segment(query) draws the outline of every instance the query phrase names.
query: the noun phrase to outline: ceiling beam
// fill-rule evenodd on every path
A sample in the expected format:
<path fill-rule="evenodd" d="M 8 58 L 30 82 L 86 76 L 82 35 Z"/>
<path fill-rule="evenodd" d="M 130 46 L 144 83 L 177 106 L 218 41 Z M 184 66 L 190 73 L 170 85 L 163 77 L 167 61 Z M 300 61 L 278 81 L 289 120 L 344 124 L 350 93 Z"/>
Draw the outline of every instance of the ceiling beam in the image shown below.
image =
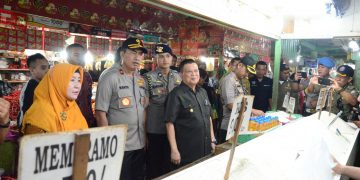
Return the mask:
<path fill-rule="evenodd" d="M 305 41 L 300 41 L 300 43 L 301 45 L 306 47 L 311 50 L 316 50 L 316 46 L 313 44 L 309 42 Z"/>

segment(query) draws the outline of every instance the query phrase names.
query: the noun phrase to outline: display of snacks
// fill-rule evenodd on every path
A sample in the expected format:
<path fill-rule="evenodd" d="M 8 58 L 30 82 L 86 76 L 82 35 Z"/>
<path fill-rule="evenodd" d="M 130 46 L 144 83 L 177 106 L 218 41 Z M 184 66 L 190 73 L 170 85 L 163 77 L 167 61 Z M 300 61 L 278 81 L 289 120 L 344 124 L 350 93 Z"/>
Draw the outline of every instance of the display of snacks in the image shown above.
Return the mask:
<path fill-rule="evenodd" d="M 91 37 L 90 40 L 90 46 L 89 50 L 94 54 L 97 56 L 106 56 L 104 55 L 108 54 L 109 44 L 109 39 L 101 38 Z"/>
<path fill-rule="evenodd" d="M 31 29 L 27 29 L 26 35 L 27 43 L 26 47 L 29 49 L 42 49 L 42 31 L 40 30 Z"/>
<path fill-rule="evenodd" d="M 116 50 L 119 49 L 117 48 L 121 46 L 123 41 L 119 40 L 112 40 L 112 52 L 116 52 Z"/>
<path fill-rule="evenodd" d="M 47 31 L 46 33 L 45 31 L 45 50 L 52 51 L 60 51 L 64 48 L 65 44 L 66 35 L 60 33 Z"/>
<path fill-rule="evenodd" d="M 269 129 L 273 128 L 279 125 L 278 117 L 268 116 L 260 116 L 251 118 L 250 117 L 248 129 L 250 131 L 265 131 Z"/>
<path fill-rule="evenodd" d="M 87 44 L 86 37 L 82 36 L 76 36 L 75 39 L 75 43 L 81 44 L 82 46 L 86 47 L 86 42 Z"/>

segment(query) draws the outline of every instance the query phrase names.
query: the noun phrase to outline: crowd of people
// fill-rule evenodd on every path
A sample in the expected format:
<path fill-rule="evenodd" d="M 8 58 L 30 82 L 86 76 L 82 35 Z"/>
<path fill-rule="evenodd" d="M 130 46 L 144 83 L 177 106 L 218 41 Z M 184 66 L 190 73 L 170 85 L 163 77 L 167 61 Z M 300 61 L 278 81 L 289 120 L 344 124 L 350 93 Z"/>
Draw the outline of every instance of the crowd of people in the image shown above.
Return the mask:
<path fill-rule="evenodd" d="M 252 116 L 263 116 L 265 112 L 274 109 L 271 104 L 277 104 L 276 109 L 286 111 L 286 107 L 283 107 L 284 98 L 291 97 L 296 99 L 295 113 L 306 115 L 315 114 L 317 99 L 321 88 L 328 87 L 333 96 L 328 103 L 333 113 L 343 112 L 341 116 L 344 120 L 353 122 L 360 125 L 357 114 L 353 112 L 358 106 L 357 98 L 359 94 L 352 84 L 354 71 L 349 65 L 342 65 L 337 68 L 336 76 L 330 78 L 330 70 L 336 66 L 333 59 L 326 57 L 318 58 L 318 74 L 311 77 L 304 77 L 298 72 L 291 73 L 290 67 L 285 64 L 280 64 L 280 73 L 278 99 L 277 103 L 272 103 L 273 79 L 266 76 L 269 70 L 269 65 L 261 60 L 257 62 L 249 56 L 233 58 L 229 63 L 226 73 L 221 77 L 210 74 L 195 61 L 191 59 L 182 60 L 178 67 L 174 65 L 176 56 L 167 44 L 157 44 L 154 49 L 156 66 L 154 70 L 147 69 L 142 71 L 143 75 L 139 73 L 140 64 L 148 50 L 144 46 L 141 40 L 131 37 L 124 41 L 122 45 L 116 52 L 115 63 L 101 74 L 98 83 L 95 102 L 95 116 L 91 110 L 92 80 L 90 74 L 84 70 L 84 55 L 86 51 L 84 47 L 78 44 L 69 45 L 66 50 L 68 54 L 68 64 L 58 64 L 50 69 L 46 58 L 40 54 L 29 56 L 27 63 L 33 78 L 24 87 L 20 95 L 21 112 L 18 119 L 18 125 L 24 135 L 31 134 L 56 132 L 124 124 L 128 125 L 126 144 L 120 180 L 153 179 L 211 154 L 214 150 L 216 144 L 225 142 L 228 125 L 235 98 L 240 95 L 255 95 L 252 112 Z M 2 142 L 9 126 L 9 103 L 0 97 L 0 142 Z M 340 173 L 347 171 L 344 166 L 338 165 L 333 171 Z M 320 82 L 324 79 L 328 79 L 332 83 L 324 84 Z"/>

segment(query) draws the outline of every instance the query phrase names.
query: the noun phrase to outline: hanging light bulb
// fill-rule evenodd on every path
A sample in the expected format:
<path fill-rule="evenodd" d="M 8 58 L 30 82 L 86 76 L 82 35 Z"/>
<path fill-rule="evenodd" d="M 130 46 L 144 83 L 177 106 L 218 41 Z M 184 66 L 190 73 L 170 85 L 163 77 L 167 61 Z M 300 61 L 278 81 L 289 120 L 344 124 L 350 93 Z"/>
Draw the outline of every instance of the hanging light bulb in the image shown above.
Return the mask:
<path fill-rule="evenodd" d="M 106 57 L 107 60 L 111 60 L 114 61 L 114 57 L 115 59 L 114 54 L 110 53 L 109 53 Z"/>
<path fill-rule="evenodd" d="M 90 51 L 87 51 L 85 55 L 85 64 L 92 64 L 94 62 L 94 58 Z"/>
<path fill-rule="evenodd" d="M 62 59 L 66 60 L 68 55 L 66 51 L 67 50 L 64 50 L 60 52 L 60 56 Z"/>
<path fill-rule="evenodd" d="M 359 46 L 357 42 L 353 39 L 353 40 L 350 41 L 348 45 L 352 50 L 353 51 L 358 51 L 359 50 Z"/>

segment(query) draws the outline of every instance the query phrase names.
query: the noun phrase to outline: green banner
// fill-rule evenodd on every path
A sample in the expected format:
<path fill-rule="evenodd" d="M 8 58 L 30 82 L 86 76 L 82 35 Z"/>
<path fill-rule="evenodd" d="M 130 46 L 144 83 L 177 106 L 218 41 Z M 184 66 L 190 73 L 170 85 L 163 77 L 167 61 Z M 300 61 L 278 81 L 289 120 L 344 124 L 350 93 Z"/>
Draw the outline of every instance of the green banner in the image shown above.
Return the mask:
<path fill-rule="evenodd" d="M 148 35 L 144 35 L 144 42 L 152 42 L 159 43 L 160 41 L 160 37 L 156 36 Z"/>

